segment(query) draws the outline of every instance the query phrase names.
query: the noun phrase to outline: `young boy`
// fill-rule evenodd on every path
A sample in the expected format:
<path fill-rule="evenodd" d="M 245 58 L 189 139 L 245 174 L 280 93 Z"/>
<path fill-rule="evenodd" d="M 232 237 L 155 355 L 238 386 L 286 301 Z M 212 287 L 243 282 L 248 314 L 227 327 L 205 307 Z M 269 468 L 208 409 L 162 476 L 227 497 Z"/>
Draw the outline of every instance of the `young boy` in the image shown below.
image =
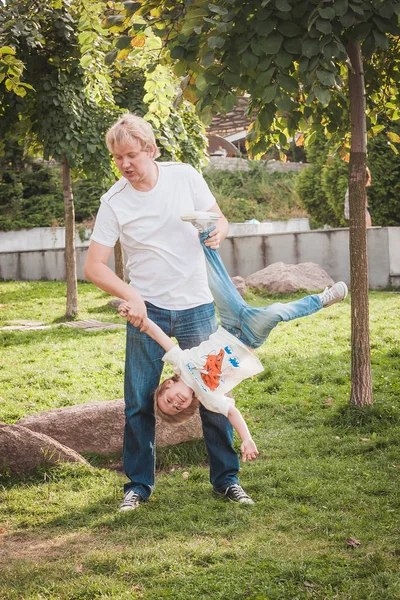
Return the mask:
<path fill-rule="evenodd" d="M 213 224 L 220 216 L 215 213 L 196 213 L 180 217 L 195 226 L 200 231 L 200 239 L 206 259 L 208 282 L 220 316 L 221 327 L 199 346 L 182 351 L 152 320 L 146 333 L 166 351 L 163 360 L 171 364 L 177 375 L 164 381 L 155 391 L 155 403 L 161 417 L 170 422 L 180 423 L 188 419 L 196 410 L 200 401 L 208 410 L 226 415 L 241 439 L 242 461 L 256 459 L 258 451 L 242 415 L 234 405 L 234 400 L 225 395 L 243 380 L 263 371 L 262 364 L 252 351 L 264 343 L 272 329 L 281 321 L 287 321 L 312 314 L 322 308 L 341 301 L 347 296 L 347 285 L 343 282 L 335 283 L 332 287 L 319 294 L 310 295 L 290 303 L 275 303 L 266 307 L 256 308 L 249 306 L 238 293 L 223 264 L 218 251 L 211 249 L 203 243 L 214 228 Z M 118 308 L 122 317 L 126 316 L 130 306 L 125 302 Z"/>

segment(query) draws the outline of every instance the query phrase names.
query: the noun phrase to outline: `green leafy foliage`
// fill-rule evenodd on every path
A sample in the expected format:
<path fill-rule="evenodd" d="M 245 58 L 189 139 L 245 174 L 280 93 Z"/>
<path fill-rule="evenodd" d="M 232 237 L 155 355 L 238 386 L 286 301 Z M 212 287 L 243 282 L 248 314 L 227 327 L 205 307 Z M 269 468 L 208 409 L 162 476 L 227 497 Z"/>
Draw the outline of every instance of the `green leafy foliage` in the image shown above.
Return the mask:
<path fill-rule="evenodd" d="M 151 120 L 160 140 L 164 159 L 185 160 L 200 168 L 206 149 L 206 140 L 203 128 L 191 107 L 186 103 L 173 110 L 168 109 L 166 118 L 155 114 L 154 98 L 159 97 L 160 102 L 169 105 L 169 99 L 175 96 L 176 90 L 171 73 L 155 71 L 156 81 L 147 81 L 145 68 L 137 65 L 132 57 L 124 66 L 111 70 L 97 64 L 99 48 L 109 45 L 94 19 L 93 6 L 79 0 L 66 3 L 50 2 L 37 9 L 28 1 L 11 0 L 0 16 L 4 29 L 0 34 L 0 41 L 11 39 L 26 67 L 26 78 L 36 87 L 23 100 L 0 85 L 0 96 L 4 118 L 0 120 L 2 139 L 3 167 L 12 162 L 13 168 L 20 169 L 25 162 L 28 148 L 61 162 L 63 155 L 67 157 L 69 165 L 89 177 L 86 184 L 93 179 L 91 175 L 96 174 L 100 187 L 111 172 L 110 156 L 104 141 L 105 131 L 125 109 Z M 43 205 L 43 218 L 35 214 L 26 219 L 10 210 L 2 228 L 11 228 L 10 217 L 15 218 L 15 227 L 46 225 L 53 220 L 62 222 L 63 217 L 59 210 L 53 210 L 53 199 Z M 79 206 L 79 195 L 75 197 L 77 222 L 93 217 L 93 201 L 96 194 L 96 207 L 101 194 L 94 189 L 87 201 L 87 211 Z M 126 46 L 127 38 L 118 41 L 119 50 Z M 89 69 L 95 70 L 96 74 L 88 76 Z M 154 48 L 148 52 L 152 58 Z"/>
<path fill-rule="evenodd" d="M 157 142 L 161 152 L 161 160 L 166 161 L 170 160 L 186 162 L 199 169 L 203 166 L 207 145 L 207 139 L 204 131 L 204 127 L 194 111 L 193 107 L 186 101 L 180 102 L 176 108 L 170 107 L 167 119 L 161 119 L 149 112 L 149 105 L 143 100 L 150 95 L 146 90 L 146 74 L 142 68 L 129 66 L 124 68 L 114 76 L 113 89 L 114 98 L 119 107 L 149 120 L 154 129 Z"/>
<path fill-rule="evenodd" d="M 16 55 L 15 49 L 8 46 L 0 47 L 0 84 L 4 83 L 6 90 L 21 97 L 25 96 L 28 89 L 32 89 L 32 86 L 21 81 L 21 78 L 23 74 L 24 66 L 22 61 L 16 58 L 15 53 Z"/>
<path fill-rule="evenodd" d="M 312 227 L 322 227 L 326 225 L 333 227 L 349 226 L 349 222 L 344 217 L 344 203 L 345 195 L 348 184 L 348 164 L 337 157 L 330 156 L 330 144 L 321 134 L 307 152 L 308 159 L 312 164 L 301 172 L 296 181 L 296 190 L 302 205 L 310 215 L 310 222 Z M 371 139 L 369 146 L 368 163 L 372 178 L 372 185 L 366 189 L 373 225 L 382 226 L 400 226 L 400 155 L 395 153 L 388 145 L 386 134 L 380 133 Z M 400 132 L 400 125 L 391 124 L 392 133 L 396 135 Z"/>
<path fill-rule="evenodd" d="M 117 114 L 114 107 L 106 103 L 101 107 L 94 95 L 88 93 L 85 71 L 82 67 L 78 34 L 79 11 L 83 8 L 80 0 L 63 3 L 55 1 L 38 4 L 23 0 L 10 0 L 0 14 L 0 42 L 8 43 L 14 47 L 18 58 L 25 65 L 24 78 L 31 87 L 22 102 L 15 102 L 14 94 L 0 85 L 0 98 L 5 119 L 0 123 L 0 133 L 7 132 L 16 124 L 24 129 L 20 131 L 32 144 L 41 145 L 44 157 L 59 160 L 65 155 L 70 166 L 79 166 L 83 171 L 94 167 L 106 173 L 110 167 L 110 158 L 104 142 L 104 133 Z M 103 94 L 107 99 L 108 87 L 104 79 Z"/>
<path fill-rule="evenodd" d="M 343 142 L 348 132 L 348 116 L 347 47 L 350 41 L 356 40 L 362 43 L 365 60 L 369 61 L 365 71 L 367 86 L 367 106 L 371 127 L 380 112 L 393 117 L 399 98 L 399 64 L 398 43 L 400 30 L 397 15 L 400 11 L 400 2 L 396 0 L 372 3 L 365 0 L 352 2 L 327 0 L 320 5 L 314 1 L 280 0 L 242 2 L 238 0 L 217 0 L 212 3 L 199 1 L 175 3 L 173 7 L 169 0 L 143 0 L 140 10 L 135 14 L 111 5 L 106 12 L 110 20 L 118 16 L 118 33 L 124 36 L 147 31 L 149 24 L 163 45 L 163 61 L 171 61 L 177 74 L 190 76 L 184 93 L 196 103 L 196 110 L 207 124 L 214 113 L 228 111 L 233 97 L 248 92 L 251 97 L 250 113 L 259 111 L 269 115 L 269 119 L 257 120 L 249 138 L 249 147 L 255 157 L 261 156 L 272 142 L 284 147 L 297 131 L 323 130 L 328 137 L 334 135 Z"/>
<path fill-rule="evenodd" d="M 400 154 L 394 152 L 388 145 L 386 135 L 380 134 L 371 139 L 369 146 L 369 159 L 368 164 L 371 172 L 372 184 L 368 191 L 369 203 L 372 215 L 372 221 L 373 225 L 387 226 L 400 226 Z M 390 128 L 397 137 L 400 133 L 400 125 L 396 123 L 391 123 Z"/>
<path fill-rule="evenodd" d="M 0 182 L 0 230 L 6 231 L 37 227 L 64 226 L 64 208 L 62 182 L 59 168 L 36 165 L 32 168 L 19 172 L 3 171 Z M 93 175 L 86 179 L 78 179 L 73 185 L 76 224 L 93 221 L 99 207 L 101 195 L 107 190 L 111 182 L 98 176 Z"/>
<path fill-rule="evenodd" d="M 328 159 L 329 145 L 323 136 L 319 135 L 315 141 L 309 148 L 307 158 L 311 164 L 299 174 L 296 183 L 296 188 L 300 201 L 310 216 L 311 227 L 316 228 L 322 227 L 326 224 L 333 227 L 348 226 L 348 222 L 344 218 L 344 198 L 347 187 L 348 173 L 348 165 L 337 157 Z"/>
<path fill-rule="evenodd" d="M 270 219 L 284 219 L 308 216 L 302 209 L 295 188 L 297 173 L 272 173 L 267 171 L 263 165 L 257 165 L 248 171 L 230 171 L 211 169 L 205 171 L 204 176 L 229 222 L 242 222 L 252 219 L 263 221 Z"/>
<path fill-rule="evenodd" d="M 18 173 L 7 171 L 3 172 L 0 185 L 0 230 L 8 231 L 10 230 L 43 226 L 49 226 L 63 221 L 64 214 L 62 186 L 58 169 L 46 168 L 39 168 L 34 170 Z"/>
<path fill-rule="evenodd" d="M 101 196 L 107 191 L 114 181 L 110 172 L 107 177 L 100 177 L 94 173 L 91 173 L 87 178 L 79 179 L 73 183 L 73 187 L 75 210 L 75 219 L 77 224 L 87 223 L 92 224 L 99 208 Z"/>

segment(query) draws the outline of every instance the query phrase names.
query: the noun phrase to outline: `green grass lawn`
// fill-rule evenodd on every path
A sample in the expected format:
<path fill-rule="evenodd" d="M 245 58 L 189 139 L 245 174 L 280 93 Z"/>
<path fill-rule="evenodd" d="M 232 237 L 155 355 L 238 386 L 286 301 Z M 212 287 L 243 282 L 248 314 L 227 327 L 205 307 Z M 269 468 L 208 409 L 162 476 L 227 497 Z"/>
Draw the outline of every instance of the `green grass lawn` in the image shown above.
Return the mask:
<path fill-rule="evenodd" d="M 118 472 L 97 466 L 105 463 L 92 456 L 94 468 L 66 465 L 40 471 L 30 478 L 20 481 L 3 476 L 0 480 L 0 598 L 20 600 L 158 599 L 253 600 L 335 599 L 345 600 L 398 600 L 400 596 L 399 454 L 400 412 L 400 294 L 392 292 L 370 293 L 371 345 L 375 406 L 364 411 L 349 407 L 350 375 L 350 300 L 305 319 L 279 326 L 258 353 L 266 369 L 260 376 L 242 383 L 235 391 L 236 402 L 244 414 L 261 454 L 255 463 L 242 465 L 241 482 L 257 503 L 253 507 L 237 506 L 214 496 L 209 484 L 205 450 L 200 441 L 158 451 L 157 487 L 149 502 L 131 513 L 118 513 L 124 477 Z M 65 286 L 61 283 L 11 283 L 0 283 L 0 327 L 15 319 L 36 319 L 55 325 L 50 330 L 0 333 L 0 420 L 10 423 L 41 410 L 96 400 L 110 400 L 123 396 L 124 330 L 90 332 L 56 327 L 65 310 Z M 107 296 L 89 284 L 79 284 L 80 317 L 120 323 L 116 311 L 106 308 Z M 249 294 L 249 300 L 256 306 L 273 299 Z M 359 539 L 360 545 L 352 548 L 346 540 Z M 284 302 L 297 296 L 279 296 Z"/>

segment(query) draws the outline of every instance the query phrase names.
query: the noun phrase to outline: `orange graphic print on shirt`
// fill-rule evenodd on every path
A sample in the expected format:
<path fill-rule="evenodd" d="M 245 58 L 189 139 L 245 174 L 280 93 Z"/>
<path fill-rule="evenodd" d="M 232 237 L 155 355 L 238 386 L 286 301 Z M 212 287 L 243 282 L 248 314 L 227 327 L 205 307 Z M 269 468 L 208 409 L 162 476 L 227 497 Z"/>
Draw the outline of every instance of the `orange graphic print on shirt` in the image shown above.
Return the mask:
<path fill-rule="evenodd" d="M 218 354 L 214 355 L 210 354 L 207 358 L 206 362 L 201 372 L 201 377 L 205 385 L 212 391 L 213 391 L 219 386 L 222 369 L 222 365 L 225 352 L 222 348 Z"/>

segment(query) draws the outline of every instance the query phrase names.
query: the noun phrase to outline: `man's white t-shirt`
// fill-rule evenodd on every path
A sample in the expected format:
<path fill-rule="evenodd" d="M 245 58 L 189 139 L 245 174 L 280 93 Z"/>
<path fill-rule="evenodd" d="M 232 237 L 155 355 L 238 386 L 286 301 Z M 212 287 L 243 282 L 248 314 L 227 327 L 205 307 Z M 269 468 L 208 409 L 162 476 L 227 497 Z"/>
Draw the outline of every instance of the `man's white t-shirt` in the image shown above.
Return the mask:
<path fill-rule="evenodd" d="M 101 197 L 101 204 L 91 240 L 112 248 L 119 237 L 127 259 L 127 267 L 131 284 L 145 300 L 161 308 L 172 310 L 184 310 L 212 302 L 213 299 L 208 287 L 205 262 L 197 231 L 192 225 L 181 221 L 180 216 L 193 211 L 209 211 L 216 201 L 203 177 L 190 165 L 182 163 L 156 162 L 159 173 L 158 181 L 152 190 L 145 192 L 137 191 L 124 176 Z"/>
<path fill-rule="evenodd" d="M 227 416 L 230 407 L 233 403 L 233 399 L 224 395 L 245 379 L 263 371 L 263 366 L 257 357 L 240 341 L 220 326 L 217 331 L 210 336 L 208 340 L 202 342 L 199 346 L 184 351 L 176 345 L 164 355 L 163 361 L 170 363 L 175 371 L 194 392 L 198 399 L 208 410 L 220 413 Z"/>

